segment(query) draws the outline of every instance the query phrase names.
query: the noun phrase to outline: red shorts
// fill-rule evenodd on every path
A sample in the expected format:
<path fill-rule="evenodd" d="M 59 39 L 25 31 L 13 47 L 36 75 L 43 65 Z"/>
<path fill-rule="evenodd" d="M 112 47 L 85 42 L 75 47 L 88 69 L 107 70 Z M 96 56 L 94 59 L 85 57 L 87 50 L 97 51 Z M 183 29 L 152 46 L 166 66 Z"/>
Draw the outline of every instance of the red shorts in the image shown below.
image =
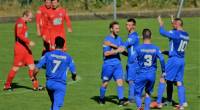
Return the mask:
<path fill-rule="evenodd" d="M 34 59 L 32 55 L 28 53 L 28 52 L 23 46 L 19 44 L 20 45 L 15 45 L 14 56 L 14 66 L 23 66 L 27 65 L 34 64 Z"/>
<path fill-rule="evenodd" d="M 51 41 L 50 37 L 51 38 L 49 30 L 43 30 L 41 34 L 42 34 L 42 36 L 43 40 L 49 43 L 50 43 L 50 39 Z"/>
<path fill-rule="evenodd" d="M 51 33 L 51 41 L 50 39 L 51 43 L 51 47 L 53 47 L 50 49 L 54 50 L 55 48 L 55 41 L 56 37 L 60 36 L 61 37 L 65 40 L 64 47 L 63 46 L 63 51 L 66 51 L 67 49 L 67 44 L 65 34 L 53 33 Z"/>

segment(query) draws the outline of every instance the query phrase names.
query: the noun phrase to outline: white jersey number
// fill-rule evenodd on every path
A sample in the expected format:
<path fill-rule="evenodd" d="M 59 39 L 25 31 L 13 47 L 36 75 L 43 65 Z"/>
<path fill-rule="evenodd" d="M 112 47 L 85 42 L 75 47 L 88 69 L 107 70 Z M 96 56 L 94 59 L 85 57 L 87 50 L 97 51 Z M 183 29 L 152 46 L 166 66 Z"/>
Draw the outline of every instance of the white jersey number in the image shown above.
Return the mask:
<path fill-rule="evenodd" d="M 181 40 L 178 50 L 180 52 L 184 52 L 185 48 L 187 44 L 187 41 Z"/>
<path fill-rule="evenodd" d="M 144 63 L 145 66 L 151 66 L 152 64 L 152 55 L 145 55 L 144 57 L 146 61 Z"/>
<path fill-rule="evenodd" d="M 60 66 L 61 62 L 62 61 L 57 60 L 53 60 L 53 62 L 55 65 L 52 71 L 52 73 L 55 73 L 59 66 Z"/>

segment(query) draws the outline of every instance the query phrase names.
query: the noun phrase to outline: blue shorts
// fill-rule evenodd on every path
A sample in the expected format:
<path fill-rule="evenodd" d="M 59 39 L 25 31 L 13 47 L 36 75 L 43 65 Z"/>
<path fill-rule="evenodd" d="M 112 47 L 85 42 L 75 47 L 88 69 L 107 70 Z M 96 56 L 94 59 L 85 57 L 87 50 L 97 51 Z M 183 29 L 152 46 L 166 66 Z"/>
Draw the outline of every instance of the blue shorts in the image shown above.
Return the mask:
<path fill-rule="evenodd" d="M 166 75 L 165 79 L 171 81 L 178 81 L 183 82 L 184 72 L 184 68 L 185 62 L 183 58 L 182 58 L 173 57 L 169 58 L 167 63 L 166 66 L 166 70 L 165 68 L 166 72 Z"/>
<path fill-rule="evenodd" d="M 112 77 L 115 81 L 119 79 L 123 79 L 123 69 L 121 63 L 119 64 L 113 65 L 103 64 L 101 78 L 103 81 L 104 83 L 104 81 L 108 81 L 112 79 Z"/>
<path fill-rule="evenodd" d="M 66 85 L 62 83 L 50 80 L 47 80 L 46 85 L 49 96 L 52 103 L 51 108 L 53 110 L 59 110 L 59 108 L 63 106 L 65 94 L 66 92 Z"/>
<path fill-rule="evenodd" d="M 127 64 L 126 69 L 127 75 L 126 76 L 126 80 L 129 81 L 135 81 L 138 68 L 138 64 Z"/>
<path fill-rule="evenodd" d="M 141 98 L 143 91 L 144 87 L 145 88 L 145 92 L 149 94 L 151 94 L 153 92 L 153 88 L 155 83 L 155 79 L 156 77 L 155 72 L 147 73 L 147 72 L 145 73 L 140 73 L 138 74 L 136 79 L 135 82 L 135 95 L 140 96 Z"/>

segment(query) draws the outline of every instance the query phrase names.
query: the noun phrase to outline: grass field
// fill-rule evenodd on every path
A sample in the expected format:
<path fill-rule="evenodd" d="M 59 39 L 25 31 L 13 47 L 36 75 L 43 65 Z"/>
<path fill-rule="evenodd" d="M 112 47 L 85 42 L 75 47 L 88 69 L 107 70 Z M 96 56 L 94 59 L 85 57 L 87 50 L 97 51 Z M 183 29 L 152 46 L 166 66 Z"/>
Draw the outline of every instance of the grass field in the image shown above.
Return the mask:
<path fill-rule="evenodd" d="M 77 71 L 80 79 L 76 82 L 72 82 L 69 76 L 67 91 L 67 94 L 65 98 L 65 102 L 62 110 L 135 110 L 136 106 L 133 104 L 126 107 L 119 107 L 116 104 L 116 84 L 112 81 L 109 86 L 106 95 L 110 101 L 105 104 L 107 105 L 100 106 L 96 101 L 97 97 L 99 94 L 99 88 L 101 83 L 100 76 L 102 61 L 102 42 L 104 38 L 108 33 L 108 25 L 111 20 L 99 20 L 95 21 L 73 21 L 73 33 L 68 33 L 67 37 L 69 52 L 74 59 L 77 67 Z M 15 86 L 15 91 L 11 92 L 6 92 L 2 90 L 4 83 L 13 61 L 13 56 L 14 34 L 13 36 L 14 23 L 5 23 L 0 25 L 0 110 L 49 110 L 50 105 L 50 101 L 46 91 L 35 92 L 31 90 L 31 83 L 28 76 L 28 72 L 27 68 L 20 69 L 13 82 Z M 187 47 L 186 57 L 185 78 L 186 93 L 189 106 L 186 110 L 200 110 L 200 105 L 199 107 L 200 99 L 200 80 L 199 64 L 200 52 L 200 18 L 184 18 L 184 25 L 185 29 L 190 35 L 190 41 L 188 49 Z M 156 19 L 137 19 L 137 30 L 140 35 L 143 28 L 150 28 L 153 33 L 153 42 L 157 45 L 163 50 L 168 48 L 168 40 L 160 36 L 158 32 L 158 24 Z M 42 43 L 41 38 L 36 36 L 36 30 L 35 23 L 31 23 L 33 24 L 29 24 L 29 33 L 30 37 L 37 45 L 34 47 L 32 49 L 35 59 L 39 59 L 41 54 L 42 48 Z M 125 20 L 120 20 L 121 28 L 120 36 L 125 40 L 127 33 L 125 29 Z M 38 76 L 41 83 L 43 86 L 45 83 L 45 79 L 44 70 L 42 70 Z M 160 67 L 157 73 L 157 79 L 156 84 L 154 90 L 153 97 L 155 97 L 157 93 L 158 78 L 160 74 Z M 165 19 L 166 28 L 170 30 L 170 19 Z M 175 87 L 174 95 L 173 97 L 176 102 L 178 101 L 177 96 L 177 91 Z M 125 84 L 125 95 L 127 98 L 128 89 L 127 84 Z M 122 56 L 122 60 L 125 68 L 126 58 Z M 164 107 L 163 110 L 172 110 L 172 107 Z"/>

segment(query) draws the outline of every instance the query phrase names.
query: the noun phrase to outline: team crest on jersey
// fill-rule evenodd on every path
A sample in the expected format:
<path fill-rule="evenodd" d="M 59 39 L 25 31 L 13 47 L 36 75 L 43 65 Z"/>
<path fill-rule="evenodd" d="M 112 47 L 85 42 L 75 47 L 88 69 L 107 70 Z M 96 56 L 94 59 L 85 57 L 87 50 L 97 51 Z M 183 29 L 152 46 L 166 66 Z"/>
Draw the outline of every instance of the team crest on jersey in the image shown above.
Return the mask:
<path fill-rule="evenodd" d="M 18 25 L 17 23 L 17 27 L 23 27 L 23 24 L 19 23 Z"/>
<path fill-rule="evenodd" d="M 63 14 L 61 13 L 59 13 L 59 16 L 63 16 Z"/>

